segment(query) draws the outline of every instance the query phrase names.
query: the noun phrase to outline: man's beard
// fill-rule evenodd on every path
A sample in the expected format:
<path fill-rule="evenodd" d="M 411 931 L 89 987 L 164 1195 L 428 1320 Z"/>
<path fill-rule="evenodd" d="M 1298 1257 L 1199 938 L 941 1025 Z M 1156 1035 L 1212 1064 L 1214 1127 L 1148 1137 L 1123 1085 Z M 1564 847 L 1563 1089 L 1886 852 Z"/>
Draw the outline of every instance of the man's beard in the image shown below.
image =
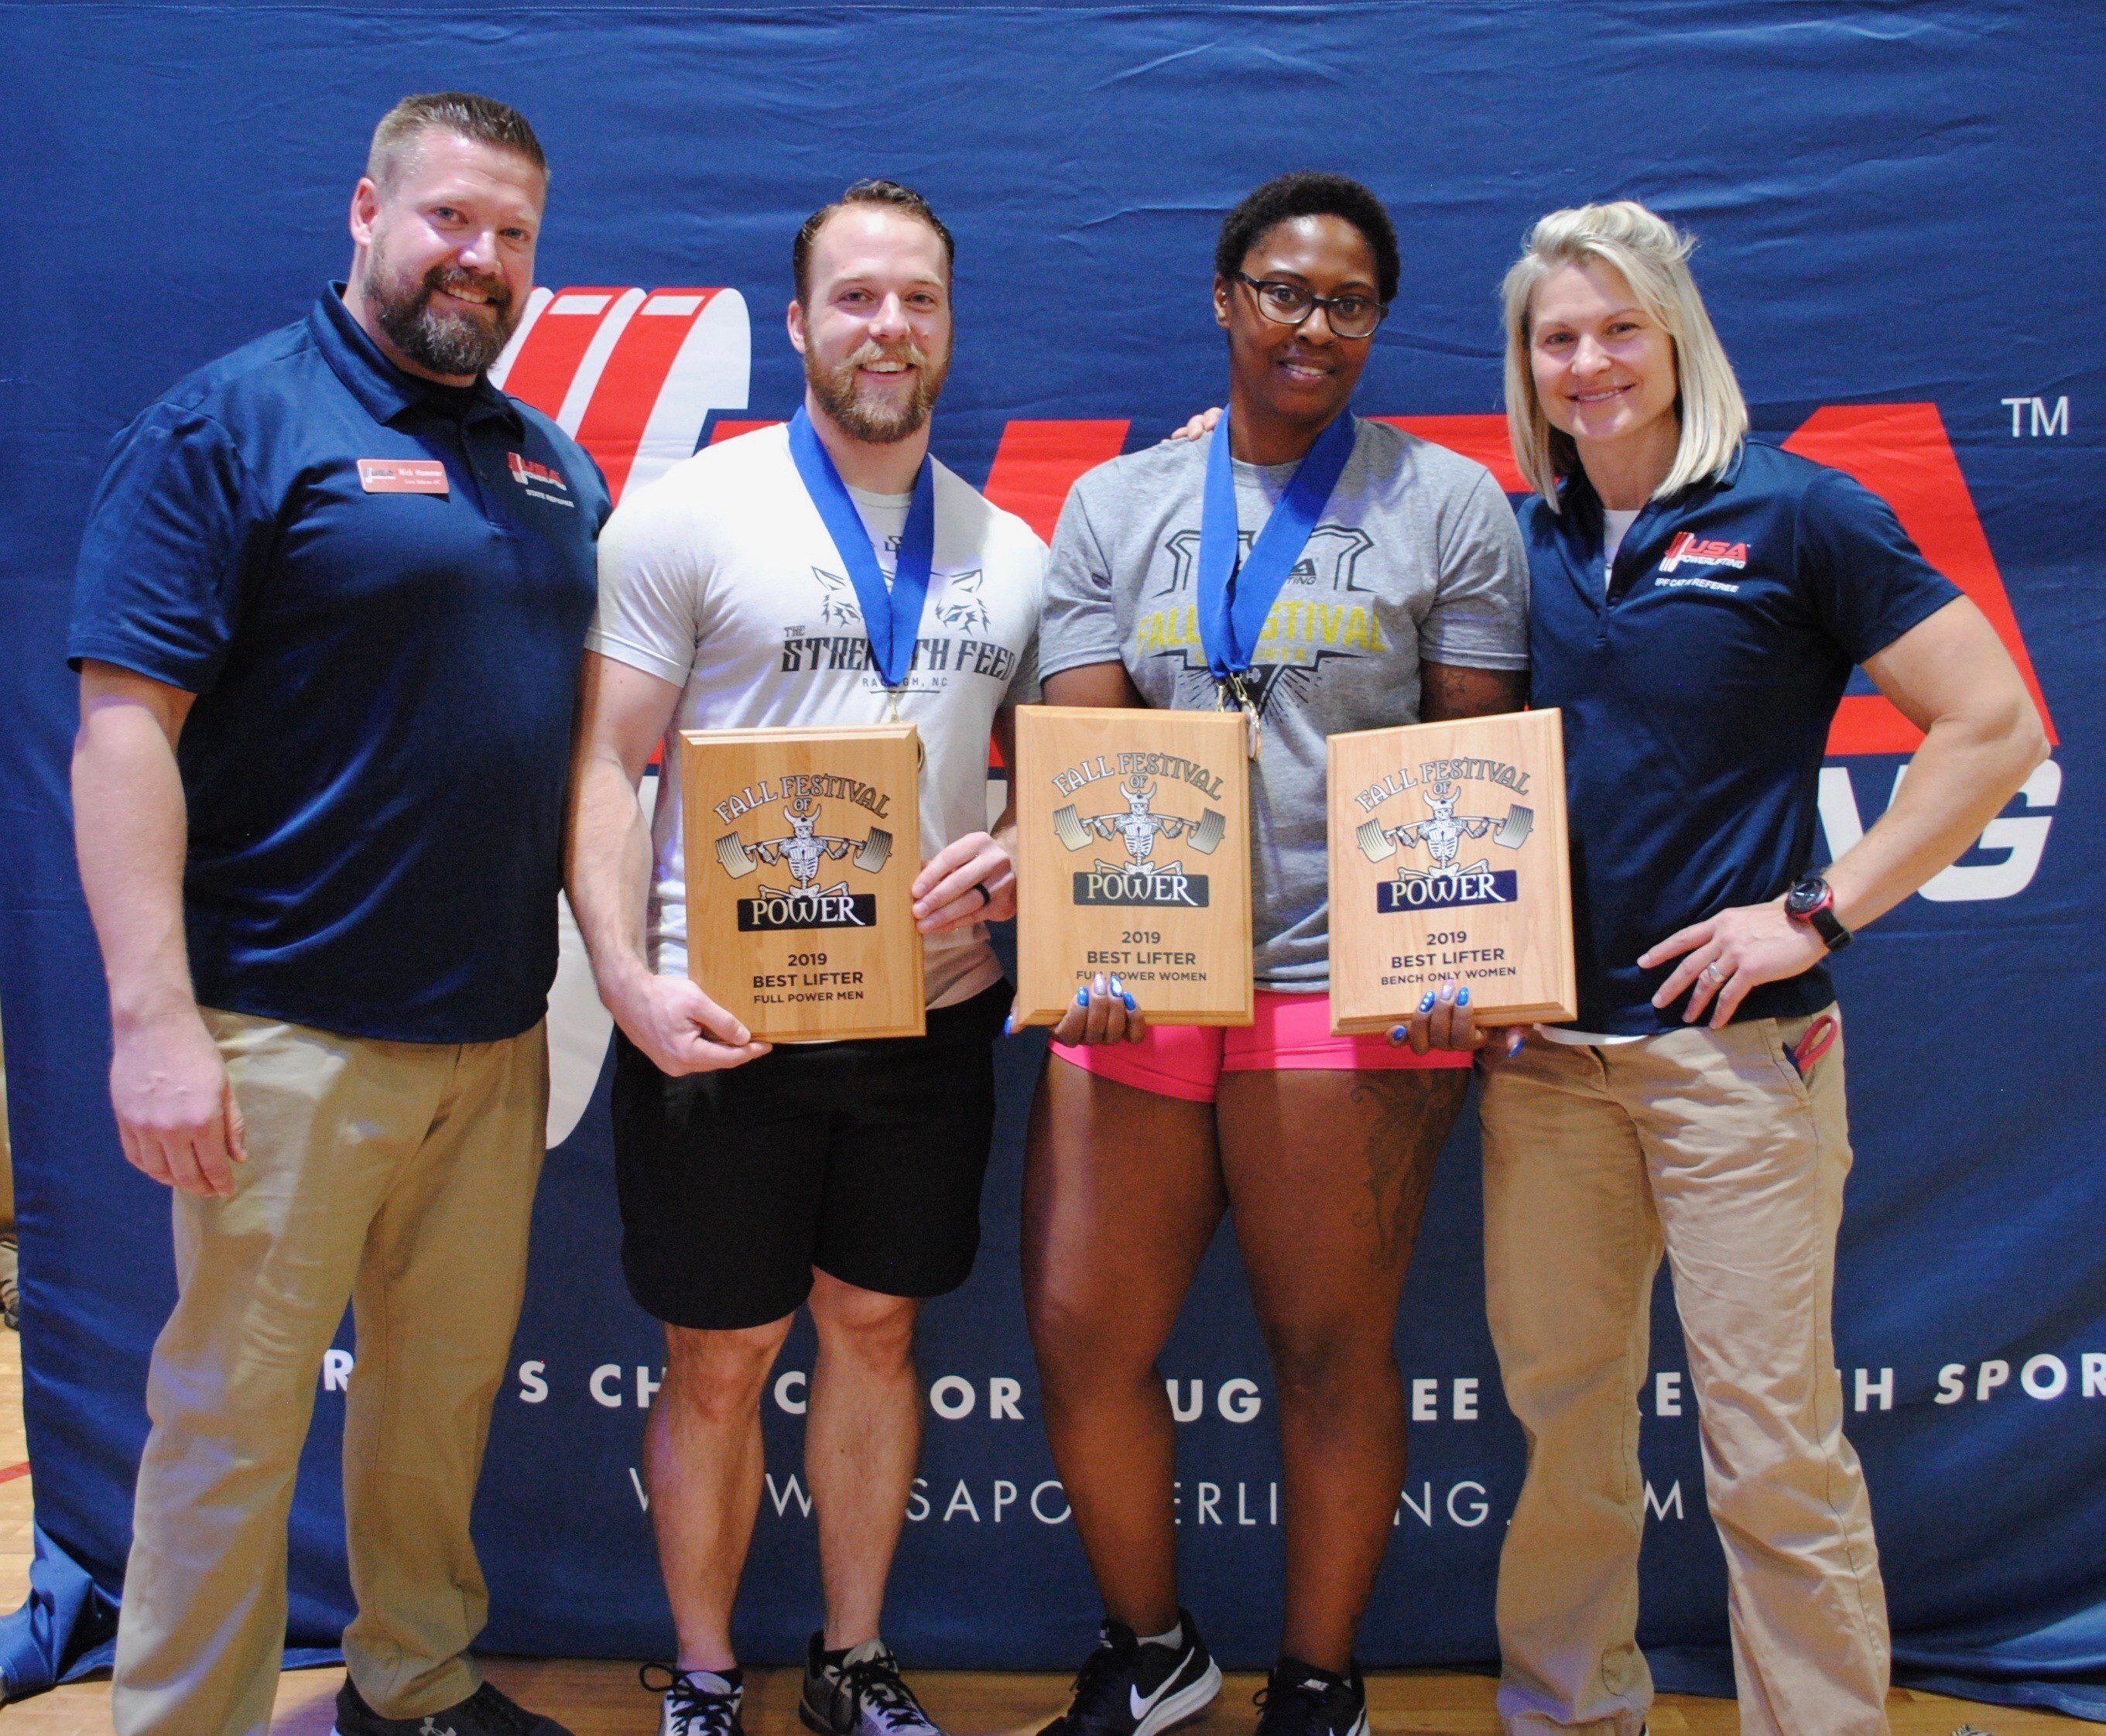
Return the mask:
<path fill-rule="evenodd" d="M 840 428 L 856 438 L 873 444 L 890 444 L 912 436 L 925 426 L 943 388 L 948 366 L 948 354 L 933 361 L 912 342 L 890 351 L 874 341 L 867 341 L 838 367 L 823 368 L 808 349 L 804 357 L 806 379 L 818 404 Z M 864 364 L 887 360 L 904 361 L 916 369 L 914 389 L 904 402 L 894 406 L 878 396 L 884 388 L 865 386 L 858 371 Z"/>
<path fill-rule="evenodd" d="M 455 377 L 477 376 L 495 360 L 515 330 L 518 316 L 509 290 L 502 280 L 446 265 L 435 267 L 412 287 L 384 277 L 377 251 L 370 260 L 361 288 L 381 329 L 404 357 L 434 375 Z M 435 292 L 459 289 L 486 295 L 492 319 L 487 323 L 464 309 L 439 310 L 432 304 Z"/>

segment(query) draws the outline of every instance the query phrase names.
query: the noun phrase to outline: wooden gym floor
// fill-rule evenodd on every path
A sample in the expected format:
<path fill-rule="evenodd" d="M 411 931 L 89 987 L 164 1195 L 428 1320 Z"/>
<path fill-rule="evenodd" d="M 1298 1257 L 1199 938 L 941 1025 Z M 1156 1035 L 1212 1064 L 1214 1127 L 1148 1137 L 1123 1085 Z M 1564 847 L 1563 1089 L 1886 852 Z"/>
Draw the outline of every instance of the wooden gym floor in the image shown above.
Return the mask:
<path fill-rule="evenodd" d="M 487 1675 L 521 1701 L 562 1721 L 579 1736 L 651 1736 L 656 1725 L 656 1702 L 637 1688 L 634 1665 L 596 1662 L 499 1660 L 489 1660 Z M 1024 1736 L 1061 1708 L 1069 1682 L 1066 1675 L 914 1671 L 911 1678 L 932 1713 L 948 1731 Z M 1498 1730 L 1490 1680 L 1463 1674 L 1388 1671 L 1369 1679 L 1369 1721 L 1373 1736 L 1432 1733 L 1490 1736 Z M 31 1491 L 20 1415 L 20 1339 L 0 1328 L 0 1612 L 16 1609 L 25 1596 L 30 1549 Z M 1900 1690 L 1890 1706 L 1894 1736 L 1951 1736 L 1965 1728 L 1982 1736 L 2072 1736 L 2090 1726 L 2045 1713 L 2012 1711 Z M 106 1736 L 110 1730 L 108 1683 L 102 1680 L 64 1687 L 6 1708 L 5 1736 Z M 340 1668 L 286 1673 L 280 1680 L 273 1736 L 329 1736 Z M 795 1671 L 755 1671 L 743 1719 L 750 1736 L 789 1736 L 799 1732 Z M 1665 1696 L 1651 1717 L 1654 1736 L 1733 1736 L 1738 1720 L 1730 1702 Z M 1259 1678 L 1232 1675 L 1212 1712 L 1189 1729 L 1194 1736 L 1247 1736 L 1255 1721 L 1249 1699 Z"/>

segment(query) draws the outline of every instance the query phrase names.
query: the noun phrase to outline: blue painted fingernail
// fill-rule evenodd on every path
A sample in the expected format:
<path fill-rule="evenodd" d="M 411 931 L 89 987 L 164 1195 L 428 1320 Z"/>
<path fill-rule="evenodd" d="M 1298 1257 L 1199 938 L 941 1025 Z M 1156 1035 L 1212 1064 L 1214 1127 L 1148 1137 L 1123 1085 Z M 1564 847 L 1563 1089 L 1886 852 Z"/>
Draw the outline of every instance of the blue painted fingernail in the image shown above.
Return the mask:
<path fill-rule="evenodd" d="M 1402 1046 L 1408 1039 L 1407 1026 L 1397 1025 L 1391 1028 L 1387 1034 L 1389 1043 L 1393 1046 Z M 1422 1006 L 1422 1012 L 1427 1009 Z"/>
<path fill-rule="evenodd" d="M 1429 1012 L 1436 1004 L 1436 993 L 1428 989 L 1423 998 L 1418 1010 L 1422 1013 Z"/>
<path fill-rule="evenodd" d="M 1471 995 L 1470 989 L 1466 985 L 1460 989 L 1456 997 L 1456 1005 L 1459 1007 L 1469 1004 Z"/>
<path fill-rule="evenodd" d="M 1087 987 L 1078 990 L 1075 1003 L 1078 1007 L 1087 1007 L 1089 998 Z"/>
<path fill-rule="evenodd" d="M 1122 980 L 1116 974 L 1109 978 L 1109 992 L 1114 995 L 1121 995 L 1124 993 Z"/>
<path fill-rule="evenodd" d="M 1517 1028 L 1508 1033 L 1505 1043 L 1505 1053 L 1509 1056 L 1517 1054 L 1526 1043 L 1526 1032 Z"/>
<path fill-rule="evenodd" d="M 1130 1012 L 1137 1010 L 1137 1003 L 1133 994 L 1129 992 L 1122 994 L 1122 998 L 1126 1009 Z"/>

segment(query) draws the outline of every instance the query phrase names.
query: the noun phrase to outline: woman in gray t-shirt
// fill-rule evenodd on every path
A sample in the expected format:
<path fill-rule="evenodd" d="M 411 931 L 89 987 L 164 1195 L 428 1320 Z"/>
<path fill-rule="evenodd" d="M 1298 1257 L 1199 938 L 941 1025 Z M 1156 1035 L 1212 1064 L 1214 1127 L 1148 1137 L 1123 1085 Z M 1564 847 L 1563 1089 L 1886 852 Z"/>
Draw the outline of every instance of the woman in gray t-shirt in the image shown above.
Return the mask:
<path fill-rule="evenodd" d="M 1252 772 L 1255 1023 L 1247 1029 L 1149 1027 L 1137 997 L 1101 976 L 1058 1027 L 1033 1116 L 1026 1167 L 1026 1294 L 1055 1460 L 1108 1612 L 1102 1644 L 1078 1677 L 1073 1704 L 1047 1736 L 1149 1736 L 1201 1711 L 1219 1690 L 1219 1672 L 1176 1595 L 1172 1501 L 1173 1424 L 1155 1361 L 1221 1216 L 1230 1212 L 1278 1379 L 1288 1572 L 1282 1653 L 1260 1725 L 1261 1736 L 1351 1736 L 1366 1729 L 1354 1637 L 1390 1535 L 1405 1472 L 1405 1404 L 1391 1335 L 1434 1160 L 1463 1101 L 1467 1072 L 1373 1039 L 1329 1036 L 1324 742 L 1330 733 L 1513 709 L 1526 664 L 1526 567 L 1511 509 L 1483 468 L 1382 424 L 1357 422 L 1329 497 L 1281 585 L 1242 680 L 1260 724 Z M 1297 174 L 1261 187 L 1229 217 L 1217 254 L 1214 299 L 1231 361 L 1229 439 L 1240 542 L 1246 550 L 1293 477 L 1346 408 L 1400 271 L 1391 225 L 1372 194 L 1342 177 Z M 1041 642 L 1048 703 L 1213 709 L 1218 702 L 1196 597 L 1208 445 L 1174 442 L 1113 460 L 1077 483 L 1056 532 Z"/>

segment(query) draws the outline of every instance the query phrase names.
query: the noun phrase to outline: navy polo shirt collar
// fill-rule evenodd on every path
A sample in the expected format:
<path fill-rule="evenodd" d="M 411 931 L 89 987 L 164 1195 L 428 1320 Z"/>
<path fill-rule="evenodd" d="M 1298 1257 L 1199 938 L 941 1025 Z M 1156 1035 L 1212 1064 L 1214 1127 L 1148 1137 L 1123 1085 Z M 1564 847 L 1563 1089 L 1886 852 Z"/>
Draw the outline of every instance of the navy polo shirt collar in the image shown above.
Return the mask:
<path fill-rule="evenodd" d="M 1560 480 L 1561 509 L 1557 517 L 1568 524 L 1585 527 L 1599 537 L 1602 507 L 1583 468 L 1576 464 L 1571 472 Z M 1745 462 L 1746 446 L 1743 440 L 1723 469 L 1713 476 L 1703 478 L 1668 500 L 1647 502 L 1648 509 L 1656 506 L 1673 511 L 1701 495 L 1731 489 L 1737 483 Z"/>
<path fill-rule="evenodd" d="M 319 351 L 337 375 L 378 423 L 391 424 L 407 411 L 432 404 L 444 389 L 408 374 L 392 362 L 350 313 L 343 299 L 346 285 L 333 281 L 318 298 L 309 316 L 309 329 Z M 524 422 L 514 404 L 489 382 L 486 375 L 479 376 L 472 389 L 477 401 L 465 419 L 473 420 L 491 415 L 504 419 L 516 434 L 524 433 Z"/>

